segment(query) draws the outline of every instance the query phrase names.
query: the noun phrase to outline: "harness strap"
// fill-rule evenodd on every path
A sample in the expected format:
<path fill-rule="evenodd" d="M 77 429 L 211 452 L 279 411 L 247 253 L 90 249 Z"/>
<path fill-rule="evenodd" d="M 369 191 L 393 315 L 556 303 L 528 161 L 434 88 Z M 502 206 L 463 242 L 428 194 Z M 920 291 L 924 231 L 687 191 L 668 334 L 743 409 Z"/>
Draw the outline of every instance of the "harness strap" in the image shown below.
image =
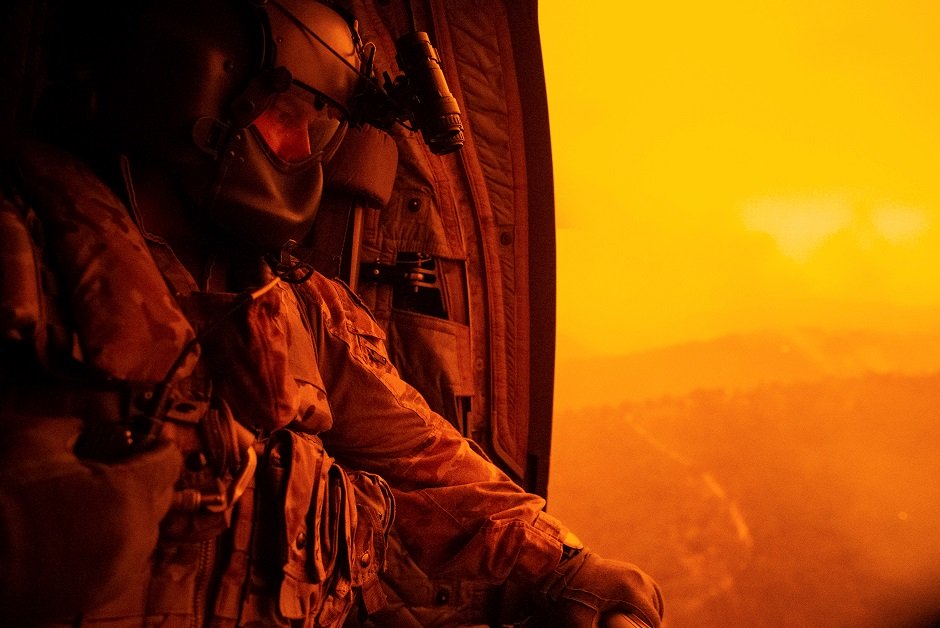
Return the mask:
<path fill-rule="evenodd" d="M 234 628 L 238 623 L 250 571 L 256 504 L 254 473 L 252 474 L 241 497 L 235 505 L 231 531 L 232 545 L 230 557 L 221 578 L 210 628 Z M 262 452 L 263 444 L 258 441 L 251 450 L 255 458 Z"/>

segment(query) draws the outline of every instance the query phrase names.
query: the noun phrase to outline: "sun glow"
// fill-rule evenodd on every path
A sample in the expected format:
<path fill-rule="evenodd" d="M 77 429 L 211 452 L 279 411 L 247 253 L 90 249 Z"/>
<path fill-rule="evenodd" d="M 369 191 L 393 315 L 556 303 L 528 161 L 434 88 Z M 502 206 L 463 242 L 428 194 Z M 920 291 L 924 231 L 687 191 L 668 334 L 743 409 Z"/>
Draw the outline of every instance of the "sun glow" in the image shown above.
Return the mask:
<path fill-rule="evenodd" d="M 940 4 L 923 1 L 817 2 L 810 0 L 760 2 L 580 3 L 543 0 L 540 15 L 552 131 L 558 223 L 559 355 L 621 354 L 737 332 L 803 325 L 826 328 L 922 331 L 940 327 L 940 43 Z"/>
<path fill-rule="evenodd" d="M 840 234 L 847 234 L 860 250 L 872 250 L 878 242 L 897 246 L 906 245 L 923 246 L 928 243 L 922 241 L 931 225 L 931 216 L 925 211 L 898 205 L 882 205 L 869 208 L 864 203 L 853 205 L 849 199 L 835 195 L 821 195 L 816 197 L 798 198 L 763 198 L 747 203 L 742 213 L 743 224 L 750 230 L 771 235 L 782 253 L 804 263 L 832 238 Z M 898 269 L 907 273 L 913 269 Z"/>

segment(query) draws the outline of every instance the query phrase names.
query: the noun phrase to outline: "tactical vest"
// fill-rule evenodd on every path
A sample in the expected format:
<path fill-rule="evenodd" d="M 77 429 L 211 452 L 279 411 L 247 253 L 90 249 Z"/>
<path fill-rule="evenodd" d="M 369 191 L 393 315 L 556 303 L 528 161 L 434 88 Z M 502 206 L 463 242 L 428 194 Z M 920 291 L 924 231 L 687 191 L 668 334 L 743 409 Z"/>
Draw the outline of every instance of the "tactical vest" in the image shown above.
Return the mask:
<path fill-rule="evenodd" d="M 26 201 L 9 192 L 0 200 L 2 329 L 2 340 L 36 365 L 38 385 L 5 386 L 3 395 L 17 397 L 9 404 L 26 410 L 58 398 L 67 416 L 82 415 L 75 408 L 96 408 L 82 417 L 86 433 L 104 420 L 106 433 L 126 434 L 129 418 L 148 406 L 161 424 L 160 438 L 172 437 L 184 456 L 184 466 L 149 565 L 127 576 L 123 594 L 78 617 L 62 618 L 69 625 L 139 626 L 340 625 L 358 598 L 370 612 L 385 602 L 378 579 L 394 508 L 390 490 L 378 475 L 342 469 L 325 451 L 317 434 L 332 424 L 300 300 L 292 288 L 280 284 L 248 304 L 242 295 L 199 293 L 166 247 L 150 247 L 122 201 L 81 162 L 49 147 L 31 146 L 23 159 L 22 188 Z M 87 444 L 93 454 L 110 445 L 107 438 Z M 100 416 L 102 406 L 111 408 L 111 416 Z"/>

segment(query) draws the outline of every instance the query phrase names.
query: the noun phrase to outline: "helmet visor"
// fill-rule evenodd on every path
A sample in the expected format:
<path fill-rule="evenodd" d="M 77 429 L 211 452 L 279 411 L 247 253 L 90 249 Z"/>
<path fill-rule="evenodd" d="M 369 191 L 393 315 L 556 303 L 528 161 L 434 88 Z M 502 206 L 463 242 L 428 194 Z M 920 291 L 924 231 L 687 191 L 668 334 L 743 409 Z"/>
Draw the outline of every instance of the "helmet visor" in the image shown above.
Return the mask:
<path fill-rule="evenodd" d="M 324 162 L 330 159 L 344 136 L 347 124 L 341 111 L 320 95 L 293 85 L 286 91 L 277 94 L 267 108 L 253 120 L 252 124 L 272 154 L 282 161 L 290 164 L 303 162 L 314 157 Z"/>

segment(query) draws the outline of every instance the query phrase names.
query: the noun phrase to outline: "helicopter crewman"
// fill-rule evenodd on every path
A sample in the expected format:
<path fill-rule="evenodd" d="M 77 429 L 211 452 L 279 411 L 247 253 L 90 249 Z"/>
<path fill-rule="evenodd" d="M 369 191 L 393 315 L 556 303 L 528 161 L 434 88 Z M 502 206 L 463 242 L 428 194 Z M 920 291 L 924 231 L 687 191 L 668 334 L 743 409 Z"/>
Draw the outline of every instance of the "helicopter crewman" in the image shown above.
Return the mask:
<path fill-rule="evenodd" d="M 36 136 L 25 141 L 0 181 L 2 309 L 0 511 L 0 616 L 17 625 L 164 626 L 340 626 L 352 610 L 380 617 L 385 601 L 378 577 L 392 520 L 410 554 L 427 570 L 525 586 L 564 625 L 593 626 L 607 613 L 630 614 L 658 627 L 663 608 L 658 586 L 638 568 L 591 553 L 560 521 L 543 512 L 544 500 L 521 489 L 427 405 L 390 363 L 382 330 L 350 289 L 315 272 L 297 256 L 319 210 L 326 171 L 362 142 L 384 146 L 376 128 L 401 115 L 399 102 L 374 80 L 370 47 L 360 40 L 354 20 L 339 7 L 311 0 L 206 0 L 143 1 L 62 10 L 65 36 L 52 44 L 52 79 L 37 111 Z"/>

